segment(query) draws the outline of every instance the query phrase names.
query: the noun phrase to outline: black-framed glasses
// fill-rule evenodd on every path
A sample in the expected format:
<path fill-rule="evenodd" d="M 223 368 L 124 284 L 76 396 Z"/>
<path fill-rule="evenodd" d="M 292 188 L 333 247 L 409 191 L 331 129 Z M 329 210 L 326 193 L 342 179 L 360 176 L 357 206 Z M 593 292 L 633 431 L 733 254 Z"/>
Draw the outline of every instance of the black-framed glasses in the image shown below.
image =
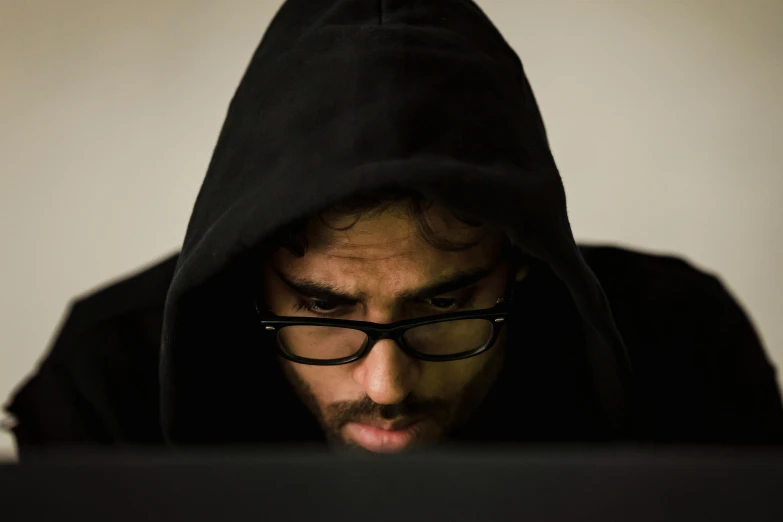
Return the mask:
<path fill-rule="evenodd" d="M 358 360 L 367 355 L 377 342 L 384 339 L 393 339 L 408 356 L 425 361 L 452 361 L 476 356 L 489 350 L 497 340 L 508 316 L 513 296 L 514 277 L 518 264 L 512 261 L 509 265 L 508 282 L 503 296 L 490 308 L 433 315 L 386 324 L 330 318 L 278 316 L 268 311 L 262 311 L 256 298 L 255 304 L 263 335 L 272 339 L 280 355 L 288 360 L 302 364 L 328 366 L 347 364 Z"/>

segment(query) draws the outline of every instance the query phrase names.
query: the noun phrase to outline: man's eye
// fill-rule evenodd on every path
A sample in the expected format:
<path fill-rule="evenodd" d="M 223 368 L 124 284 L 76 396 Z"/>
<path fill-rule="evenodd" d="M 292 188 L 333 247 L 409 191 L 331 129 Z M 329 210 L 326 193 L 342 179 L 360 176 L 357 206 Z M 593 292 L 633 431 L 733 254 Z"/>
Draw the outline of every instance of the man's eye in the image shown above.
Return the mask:
<path fill-rule="evenodd" d="M 308 307 L 311 311 L 320 312 L 329 312 L 334 310 L 337 308 L 337 304 L 326 301 L 318 300 L 312 300 L 307 302 Z"/>
<path fill-rule="evenodd" d="M 321 300 L 303 300 L 298 301 L 294 307 L 294 311 L 305 311 L 317 314 L 323 314 L 332 312 L 338 308 L 337 304 Z"/>
<path fill-rule="evenodd" d="M 457 303 L 457 300 L 453 298 L 430 298 L 430 303 L 433 307 L 442 309 L 446 309 L 454 307 Z"/>

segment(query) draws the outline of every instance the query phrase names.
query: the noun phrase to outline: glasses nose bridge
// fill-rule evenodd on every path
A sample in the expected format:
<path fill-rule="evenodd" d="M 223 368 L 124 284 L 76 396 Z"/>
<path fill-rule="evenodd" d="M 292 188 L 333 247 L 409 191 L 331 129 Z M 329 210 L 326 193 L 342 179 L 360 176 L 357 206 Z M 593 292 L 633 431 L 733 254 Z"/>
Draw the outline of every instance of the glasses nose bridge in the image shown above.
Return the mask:
<path fill-rule="evenodd" d="M 369 336 L 373 344 L 379 341 L 389 339 L 397 341 L 397 339 L 399 336 L 396 328 L 376 328 L 372 330 L 374 331 L 366 332 Z"/>
<path fill-rule="evenodd" d="M 378 328 L 371 331 L 364 332 L 368 335 L 368 342 L 369 344 L 366 349 L 367 353 L 380 341 L 385 340 L 392 340 L 397 344 L 399 349 L 403 350 L 401 336 L 398 328 Z"/>

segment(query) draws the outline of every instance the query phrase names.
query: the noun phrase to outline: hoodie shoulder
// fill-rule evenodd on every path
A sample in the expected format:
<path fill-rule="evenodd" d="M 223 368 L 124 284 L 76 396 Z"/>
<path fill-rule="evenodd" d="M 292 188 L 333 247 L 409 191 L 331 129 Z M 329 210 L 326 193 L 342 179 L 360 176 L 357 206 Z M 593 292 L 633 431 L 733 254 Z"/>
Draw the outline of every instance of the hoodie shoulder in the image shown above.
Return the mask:
<path fill-rule="evenodd" d="M 39 445 L 131 442 L 142 443 L 155 442 L 160 439 L 158 397 L 158 361 L 164 304 L 178 256 L 172 255 L 104 287 L 73 300 L 51 347 L 31 376 L 20 386 L 10 400 L 6 410 L 15 418 L 14 434 L 22 455 L 27 447 Z"/>
<path fill-rule="evenodd" d="M 719 278 L 698 268 L 678 257 L 652 254 L 609 246 L 582 246 L 583 256 L 599 280 L 608 298 L 615 321 L 624 339 L 634 370 L 635 390 L 644 412 L 645 437 L 656 441 L 691 442 L 766 442 L 783 443 L 783 411 L 775 370 L 747 313 Z"/>

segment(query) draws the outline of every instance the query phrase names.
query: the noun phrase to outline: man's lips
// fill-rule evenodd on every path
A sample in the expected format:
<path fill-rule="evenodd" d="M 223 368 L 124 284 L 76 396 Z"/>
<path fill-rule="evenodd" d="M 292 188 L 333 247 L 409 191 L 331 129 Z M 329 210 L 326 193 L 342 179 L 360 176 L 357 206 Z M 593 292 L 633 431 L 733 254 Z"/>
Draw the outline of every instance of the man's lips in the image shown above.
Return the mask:
<path fill-rule="evenodd" d="M 345 433 L 352 441 L 371 451 L 381 453 L 389 453 L 398 452 L 411 446 L 415 443 L 421 432 L 423 422 L 419 419 L 409 419 L 392 422 L 373 420 L 363 420 L 349 423 L 344 426 Z"/>
<path fill-rule="evenodd" d="M 416 423 L 422 419 L 403 419 L 395 421 L 384 421 L 367 419 L 369 420 L 360 419 L 354 422 L 367 426 L 370 426 L 379 429 L 389 431 L 402 430 Z"/>

